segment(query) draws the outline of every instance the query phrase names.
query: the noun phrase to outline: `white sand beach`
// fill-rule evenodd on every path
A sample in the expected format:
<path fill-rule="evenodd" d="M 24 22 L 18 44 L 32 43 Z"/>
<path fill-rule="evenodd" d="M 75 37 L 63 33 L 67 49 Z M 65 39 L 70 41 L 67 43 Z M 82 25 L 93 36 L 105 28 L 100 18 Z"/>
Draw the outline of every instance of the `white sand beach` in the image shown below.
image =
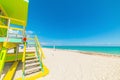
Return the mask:
<path fill-rule="evenodd" d="M 43 60 L 45 65 L 47 66 L 50 71 L 50 72 L 47 76 L 37 79 L 38 80 L 120 80 L 120 57 L 104 56 L 100 55 L 96 55 L 92 54 L 93 55 L 85 54 L 81 53 L 77 51 L 57 50 L 45 48 L 43 48 L 44 54 L 45 52 L 46 59 Z M 22 63 L 20 63 L 16 71 L 16 73 L 13 79 L 14 80 L 22 76 Z M 8 69 L 9 66 L 10 68 L 11 63 L 7 63 L 5 69 L 4 68 L 2 78 L 7 71 Z"/>
<path fill-rule="evenodd" d="M 46 56 L 46 59 L 44 61 L 45 65 L 49 68 L 50 72 L 48 75 L 42 78 L 38 79 L 39 80 L 120 80 L 120 57 L 112 57 L 108 56 L 94 55 L 82 54 L 78 52 L 62 50 L 58 50 L 48 49 L 44 48 L 43 50 Z"/>

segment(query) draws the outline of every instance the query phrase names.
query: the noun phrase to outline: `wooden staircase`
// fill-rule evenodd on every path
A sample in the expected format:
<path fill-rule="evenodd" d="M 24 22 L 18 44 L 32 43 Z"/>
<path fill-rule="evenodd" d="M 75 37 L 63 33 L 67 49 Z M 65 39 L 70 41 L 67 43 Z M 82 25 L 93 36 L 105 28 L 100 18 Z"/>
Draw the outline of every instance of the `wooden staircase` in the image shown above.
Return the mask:
<path fill-rule="evenodd" d="M 34 73 L 42 71 L 41 70 L 40 63 L 35 53 L 30 53 L 32 54 L 26 54 L 25 57 L 25 76 L 28 76 L 32 74 L 33 76 L 34 74 Z"/>
<path fill-rule="evenodd" d="M 35 37 L 31 38 L 27 38 L 27 44 L 25 41 L 24 45 L 24 49 L 22 61 L 23 63 L 22 78 L 23 80 L 26 79 L 30 78 L 32 76 L 39 74 L 39 73 L 44 71 L 43 66 L 42 59 L 44 56 L 43 51 L 42 50 L 38 39 L 36 35 Z M 26 48 L 27 46 L 31 46 L 35 48 L 35 52 L 33 53 L 26 53 Z"/>

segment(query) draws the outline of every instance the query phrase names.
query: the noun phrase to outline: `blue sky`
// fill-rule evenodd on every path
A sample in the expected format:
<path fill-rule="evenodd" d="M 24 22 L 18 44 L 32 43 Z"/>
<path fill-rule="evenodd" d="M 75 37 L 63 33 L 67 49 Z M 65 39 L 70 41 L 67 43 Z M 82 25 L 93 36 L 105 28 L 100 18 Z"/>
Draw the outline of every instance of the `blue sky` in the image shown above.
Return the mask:
<path fill-rule="evenodd" d="M 41 42 L 43 44 L 49 45 L 54 43 L 57 45 L 107 45 L 120 45 L 120 4 L 119 6 L 120 1 L 118 0 L 30 0 L 29 3 L 29 12 L 27 29 L 28 31 L 32 31 L 35 32 L 33 33 L 38 35 Z"/>

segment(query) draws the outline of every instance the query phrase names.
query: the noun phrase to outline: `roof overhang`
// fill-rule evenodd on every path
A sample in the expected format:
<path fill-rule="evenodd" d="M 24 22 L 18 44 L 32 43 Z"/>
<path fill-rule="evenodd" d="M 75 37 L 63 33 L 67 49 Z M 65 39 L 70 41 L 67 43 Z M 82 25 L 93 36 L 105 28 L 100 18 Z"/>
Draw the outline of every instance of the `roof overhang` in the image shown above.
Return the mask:
<path fill-rule="evenodd" d="M 28 4 L 29 4 L 28 0 L 0 0 L 0 4 L 6 13 L 8 17 L 17 19 L 25 22 L 25 26 L 24 24 L 25 27 L 27 23 L 28 11 Z M 21 25 L 21 24 L 15 21 L 13 21 L 11 22 L 19 25 Z"/>

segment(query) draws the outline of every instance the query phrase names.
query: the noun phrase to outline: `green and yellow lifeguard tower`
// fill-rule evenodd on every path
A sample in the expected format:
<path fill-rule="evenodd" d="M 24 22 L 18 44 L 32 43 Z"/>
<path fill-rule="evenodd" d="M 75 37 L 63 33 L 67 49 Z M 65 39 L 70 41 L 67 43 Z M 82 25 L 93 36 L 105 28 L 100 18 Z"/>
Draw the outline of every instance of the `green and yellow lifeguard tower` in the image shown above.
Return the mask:
<path fill-rule="evenodd" d="M 37 36 L 31 35 L 28 36 L 26 33 L 26 29 L 28 13 L 28 7 L 29 3 L 28 0 L 0 0 L 0 76 L 0 80 L 13 80 L 14 75 L 16 74 L 16 70 L 19 65 L 17 64 L 22 63 L 21 70 L 22 68 L 22 70 L 21 74 L 23 75 L 15 80 L 36 80 L 36 79 L 41 77 L 47 75 L 49 71 L 48 70 L 43 63 L 42 59 L 45 58 L 44 54 L 41 47 L 38 39 Z M 12 66 L 9 69 L 6 74 L 2 77 L 1 76 L 3 74 L 5 66 L 6 63 L 10 63 L 8 62 L 13 62 Z M 33 51 L 29 50 L 28 52 L 27 50 L 27 46 L 31 46 L 34 47 L 35 50 Z M 13 52 L 12 53 L 8 53 L 9 50 L 13 50 Z M 22 45 L 23 49 L 20 48 Z"/>

